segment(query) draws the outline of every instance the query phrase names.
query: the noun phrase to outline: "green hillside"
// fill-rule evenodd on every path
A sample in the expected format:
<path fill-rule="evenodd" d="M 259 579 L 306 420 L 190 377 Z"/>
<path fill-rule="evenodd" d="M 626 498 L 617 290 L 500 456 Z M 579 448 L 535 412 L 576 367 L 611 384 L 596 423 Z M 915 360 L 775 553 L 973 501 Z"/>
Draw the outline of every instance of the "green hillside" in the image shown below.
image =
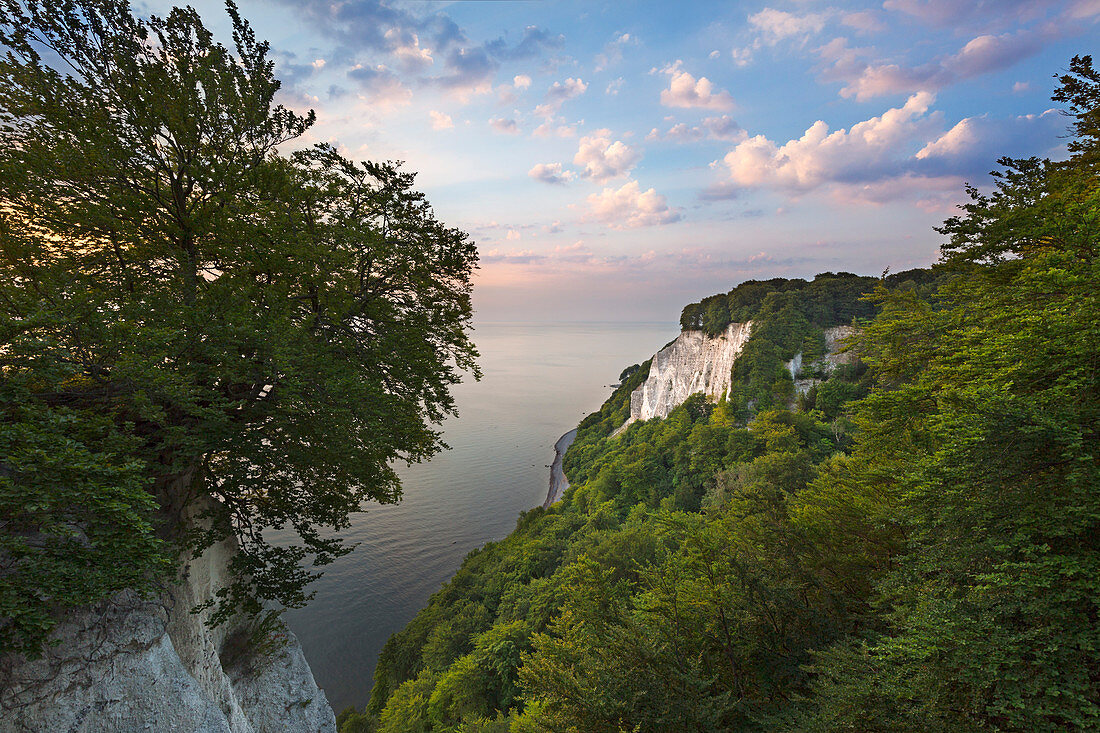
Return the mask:
<path fill-rule="evenodd" d="M 367 711 L 341 715 L 342 730 L 415 731 L 1062 731 L 1100 728 L 1100 464 L 1096 454 L 1100 425 L 1100 264 L 1097 259 L 1100 78 L 1087 58 L 1076 58 L 1055 99 L 1068 103 L 1075 123 L 1068 162 L 1004 159 L 993 194 L 974 191 L 962 214 L 945 221 L 943 257 L 937 268 L 876 279 L 830 274 L 814 279 L 752 282 L 685 308 L 683 326 L 718 332 L 731 320 L 754 320 L 753 333 L 735 367 L 730 398 L 713 405 L 696 395 L 663 419 L 634 424 L 619 437 L 609 435 L 627 417 L 629 394 L 646 376 L 648 364 L 631 376 L 597 413 L 585 419 L 564 464 L 573 485 L 558 505 L 525 513 L 510 537 L 472 552 L 456 575 L 383 651 Z M 856 319 L 862 330 L 852 345 L 861 362 L 836 371 L 812 392 L 798 396 L 783 363 L 797 352 L 820 354 L 822 328 Z"/>

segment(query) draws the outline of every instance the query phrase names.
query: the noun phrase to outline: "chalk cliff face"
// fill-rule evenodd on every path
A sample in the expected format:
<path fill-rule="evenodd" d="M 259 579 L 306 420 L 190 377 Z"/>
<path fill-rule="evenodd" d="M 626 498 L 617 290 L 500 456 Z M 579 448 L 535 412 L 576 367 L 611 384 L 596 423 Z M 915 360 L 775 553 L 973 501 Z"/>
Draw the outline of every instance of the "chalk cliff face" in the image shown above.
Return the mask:
<path fill-rule="evenodd" d="M 846 344 L 846 340 L 860 332 L 853 326 L 835 326 L 824 330 L 826 352 L 824 356 L 811 365 L 815 370 L 827 376 L 842 365 L 852 364 L 858 361 L 858 357 L 854 353 L 842 351 Z M 822 379 L 810 377 L 803 377 L 803 355 L 799 352 L 787 365 L 795 384 L 796 394 L 807 394 L 811 388 L 821 383 Z"/>
<path fill-rule="evenodd" d="M 33 663 L 14 657 L 0 658 L 0 733 L 63 731 L 92 733 L 126 731 L 174 731 L 190 733 L 335 733 L 335 718 L 322 690 L 318 688 L 296 638 L 286 628 L 262 637 L 274 643 L 257 645 L 252 625 L 230 622 L 212 630 L 204 624 L 210 612 L 191 614 L 190 609 L 210 598 L 222 586 L 236 544 L 226 540 L 184 565 L 179 579 L 162 598 L 144 599 L 126 591 L 98 607 L 72 615 L 59 626 L 54 637 L 61 642 Z"/>
<path fill-rule="evenodd" d="M 732 364 L 741 351 L 751 332 L 751 322 L 731 324 L 724 333 L 716 337 L 711 337 L 700 331 L 685 331 L 672 343 L 654 356 L 646 382 L 631 394 L 631 420 L 646 420 L 656 417 L 665 417 L 694 392 L 702 392 L 715 401 L 730 388 Z"/>

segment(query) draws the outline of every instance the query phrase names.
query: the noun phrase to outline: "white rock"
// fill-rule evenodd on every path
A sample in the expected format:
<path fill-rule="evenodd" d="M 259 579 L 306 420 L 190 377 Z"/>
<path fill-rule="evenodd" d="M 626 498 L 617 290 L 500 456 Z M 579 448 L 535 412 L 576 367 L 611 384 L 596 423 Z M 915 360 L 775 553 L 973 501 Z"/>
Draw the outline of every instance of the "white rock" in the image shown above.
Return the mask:
<path fill-rule="evenodd" d="M 323 692 L 317 686 L 297 639 L 286 629 L 286 643 L 269 654 L 259 654 L 247 646 L 230 661 L 225 640 L 234 634 L 249 633 L 241 621 L 210 629 L 204 623 L 210 612 L 193 614 L 189 611 L 222 587 L 236 544 L 227 540 L 208 549 L 202 556 L 185 564 L 178 580 L 160 599 L 142 599 L 127 590 L 92 609 L 73 614 L 58 626 L 53 637 L 61 642 L 33 663 L 13 655 L 0 659 L 0 733 L 116 733 L 145 730 L 178 733 L 335 733 L 335 718 Z"/>
<path fill-rule="evenodd" d="M 631 394 L 631 419 L 646 420 L 656 417 L 665 417 L 692 394 L 702 391 L 709 399 L 716 400 L 730 389 L 732 364 L 741 352 L 751 332 L 751 322 L 731 324 L 724 333 L 716 337 L 711 337 L 700 331 L 685 331 L 673 342 L 653 356 L 648 379 Z"/>

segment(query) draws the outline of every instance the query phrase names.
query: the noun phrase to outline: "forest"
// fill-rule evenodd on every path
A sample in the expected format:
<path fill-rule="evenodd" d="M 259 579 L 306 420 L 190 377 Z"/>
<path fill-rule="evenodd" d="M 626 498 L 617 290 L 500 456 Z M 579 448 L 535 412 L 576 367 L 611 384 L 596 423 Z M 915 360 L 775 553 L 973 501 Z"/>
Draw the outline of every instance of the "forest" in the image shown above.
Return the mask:
<path fill-rule="evenodd" d="M 1055 94 L 1072 124 L 1065 161 L 1002 158 L 991 193 L 968 187 L 968 202 L 937 230 L 945 237 L 940 260 L 933 268 L 873 278 L 827 273 L 812 280 L 752 281 L 684 308 L 681 327 L 720 333 L 729 322 L 753 320 L 753 333 L 734 369 L 732 392 L 715 404 L 694 395 L 665 419 L 638 423 L 612 438 L 629 413 L 629 393 L 646 378 L 648 363 L 629 374 L 600 411 L 584 420 L 564 462 L 572 486 L 559 504 L 523 513 L 510 537 L 471 552 L 455 576 L 382 652 L 369 702 L 338 716 L 342 733 L 448 731 L 1034 731 L 1086 730 L 1100 728 L 1100 434 L 1100 259 L 1100 75 L 1086 56 L 1074 57 Z M 859 362 L 830 371 L 817 366 L 823 329 L 840 323 L 859 327 L 847 347 Z M 806 393 L 797 392 L 785 363 L 798 352 L 821 383 Z"/>

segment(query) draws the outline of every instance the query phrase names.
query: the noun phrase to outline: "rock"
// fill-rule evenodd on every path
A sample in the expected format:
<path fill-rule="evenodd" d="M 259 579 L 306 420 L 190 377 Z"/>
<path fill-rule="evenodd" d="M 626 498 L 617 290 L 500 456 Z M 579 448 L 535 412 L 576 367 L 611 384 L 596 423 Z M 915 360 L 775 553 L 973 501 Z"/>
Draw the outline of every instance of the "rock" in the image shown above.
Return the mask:
<path fill-rule="evenodd" d="M 204 624 L 210 611 L 192 614 L 190 609 L 210 598 L 223 584 L 236 544 L 230 540 L 217 544 L 183 566 L 178 580 L 160 598 L 144 599 L 127 590 L 91 609 L 72 614 L 56 628 L 53 638 L 61 642 L 34 662 L 12 654 L 0 659 L 0 733 L 117 733 L 127 731 L 171 731 L 175 733 L 335 733 L 335 718 L 322 690 L 318 688 L 296 637 L 285 627 L 275 626 L 275 643 L 253 644 L 255 626 L 242 620 L 211 629 Z M 226 654 L 235 642 L 237 654 Z"/>
<path fill-rule="evenodd" d="M 691 394 L 702 391 L 709 398 L 717 400 L 730 388 L 733 362 L 741 352 L 751 332 L 751 322 L 731 324 L 724 333 L 716 337 L 711 337 L 700 331 L 683 331 L 679 337 L 653 357 L 647 381 L 631 394 L 631 419 L 646 420 L 656 417 L 665 417 Z"/>

